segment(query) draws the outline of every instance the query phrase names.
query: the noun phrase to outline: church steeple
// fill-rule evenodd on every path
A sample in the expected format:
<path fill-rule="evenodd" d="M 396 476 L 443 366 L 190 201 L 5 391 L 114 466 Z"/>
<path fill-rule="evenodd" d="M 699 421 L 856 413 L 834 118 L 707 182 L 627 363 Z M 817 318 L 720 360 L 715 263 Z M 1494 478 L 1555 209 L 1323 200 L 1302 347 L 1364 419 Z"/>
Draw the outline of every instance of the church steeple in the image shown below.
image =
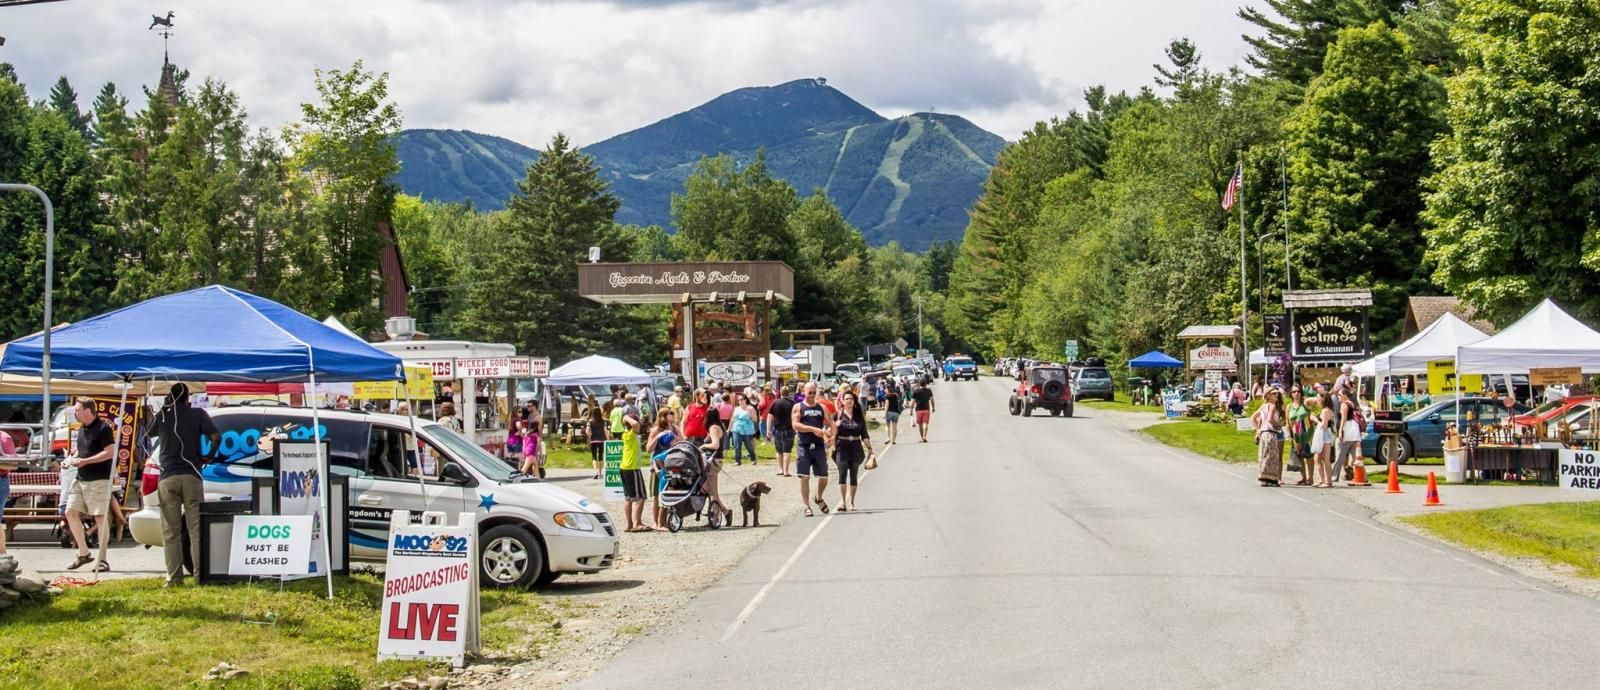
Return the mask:
<path fill-rule="evenodd" d="M 168 61 L 164 52 L 164 60 L 159 81 L 157 95 L 170 105 L 175 107 L 179 105 L 179 97 L 176 76 L 177 68 Z"/>

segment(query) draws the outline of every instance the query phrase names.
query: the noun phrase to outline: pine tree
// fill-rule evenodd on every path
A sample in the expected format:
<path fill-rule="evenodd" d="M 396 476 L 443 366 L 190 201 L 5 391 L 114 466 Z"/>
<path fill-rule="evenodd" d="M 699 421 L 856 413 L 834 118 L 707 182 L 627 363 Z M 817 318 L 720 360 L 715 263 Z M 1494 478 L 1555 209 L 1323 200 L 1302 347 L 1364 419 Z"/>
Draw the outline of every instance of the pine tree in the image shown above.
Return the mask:
<path fill-rule="evenodd" d="M 1328 47 L 1342 28 L 1367 25 L 1373 21 L 1393 22 L 1394 16 L 1411 0 L 1265 0 L 1268 9 L 1264 11 L 1250 6 L 1239 9 L 1238 16 L 1263 30 L 1261 35 L 1243 37 L 1254 51 L 1245 58 L 1249 65 L 1262 71 L 1266 77 L 1283 82 L 1291 87 L 1289 92 L 1297 99 L 1303 89 L 1321 70 Z"/>
<path fill-rule="evenodd" d="M 78 105 L 78 95 L 65 76 L 61 76 L 50 91 L 48 100 L 50 107 L 63 115 L 70 126 L 87 139 L 91 134 L 91 119 L 89 114 L 81 111 Z"/>
<path fill-rule="evenodd" d="M 1152 65 L 1157 72 L 1156 83 L 1162 87 L 1175 88 L 1190 82 L 1200 69 L 1200 53 L 1194 43 L 1186 37 L 1173 40 L 1164 51 L 1170 66 L 1160 64 Z"/>

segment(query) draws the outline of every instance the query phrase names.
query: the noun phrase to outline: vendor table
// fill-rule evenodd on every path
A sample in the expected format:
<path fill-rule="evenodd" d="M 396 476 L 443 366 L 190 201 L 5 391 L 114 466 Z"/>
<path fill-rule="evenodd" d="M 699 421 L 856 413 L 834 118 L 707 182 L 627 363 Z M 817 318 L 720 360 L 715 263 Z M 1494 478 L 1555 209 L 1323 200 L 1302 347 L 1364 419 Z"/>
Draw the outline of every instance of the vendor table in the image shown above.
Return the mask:
<path fill-rule="evenodd" d="M 1508 472 L 1523 479 L 1533 478 L 1542 483 L 1557 483 L 1558 451 L 1554 449 L 1525 446 L 1489 446 L 1482 445 L 1467 449 L 1464 470 L 1473 474 L 1474 480 L 1503 478 Z"/>

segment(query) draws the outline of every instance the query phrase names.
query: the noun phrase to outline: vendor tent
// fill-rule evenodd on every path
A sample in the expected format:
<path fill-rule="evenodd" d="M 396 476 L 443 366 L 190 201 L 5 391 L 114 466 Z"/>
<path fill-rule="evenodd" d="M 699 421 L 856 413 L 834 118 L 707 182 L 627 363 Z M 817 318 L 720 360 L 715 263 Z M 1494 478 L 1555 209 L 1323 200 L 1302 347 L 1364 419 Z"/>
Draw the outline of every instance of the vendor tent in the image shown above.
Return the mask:
<path fill-rule="evenodd" d="M 289 382 L 306 380 L 313 375 L 321 381 L 389 381 L 401 379 L 401 359 L 356 340 L 286 306 L 261 297 L 222 286 L 211 286 L 152 299 L 73 324 L 52 333 L 51 366 L 54 377 L 86 381 L 153 380 L 185 380 L 231 382 Z M 42 368 L 42 336 L 30 336 L 9 343 L 0 362 L 0 372 L 38 376 Z"/>
<path fill-rule="evenodd" d="M 593 385 L 649 385 L 652 380 L 649 374 L 618 359 L 597 355 L 587 357 L 564 364 L 551 371 L 549 377 L 544 381 L 545 385 L 555 387 Z"/>
<path fill-rule="evenodd" d="M 268 383 L 306 381 L 392 381 L 403 379 L 402 361 L 274 301 L 223 286 L 215 285 L 151 299 L 52 331 L 50 355 L 52 377 L 88 381 L 200 381 Z M 33 335 L 9 343 L 0 359 L 0 372 L 40 376 L 44 357 L 42 335 Z M 319 478 L 323 514 L 330 512 L 327 455 L 321 454 Z M 313 442 L 320 445 L 322 427 L 313 406 Z M 323 539 L 322 563 L 332 565 L 330 540 Z M 332 567 L 325 569 L 328 596 L 332 598 Z"/>
<path fill-rule="evenodd" d="M 1546 299 L 1526 315 L 1496 335 L 1458 348 L 1456 352 L 1458 374 L 1528 374 L 1530 369 L 1578 367 L 1586 374 L 1600 373 L 1600 334 L 1577 320 Z"/>
<path fill-rule="evenodd" d="M 1183 368 L 1183 362 L 1157 350 L 1153 350 L 1128 362 L 1128 368 Z"/>
<path fill-rule="evenodd" d="M 1362 372 L 1358 367 L 1357 372 L 1362 375 L 1393 374 L 1426 374 L 1428 362 L 1454 358 L 1458 348 L 1480 342 L 1491 337 L 1453 314 L 1445 313 L 1426 328 L 1401 344 L 1371 359 L 1372 373 Z"/>
<path fill-rule="evenodd" d="M 773 351 L 769 353 L 770 359 L 771 374 L 776 375 L 793 374 L 798 372 L 798 365 L 786 358 L 777 351 Z"/>
<path fill-rule="evenodd" d="M 1264 348 L 1259 348 L 1251 351 L 1250 350 L 1248 362 L 1249 366 L 1265 366 L 1271 364 L 1271 360 L 1266 356 Z"/>

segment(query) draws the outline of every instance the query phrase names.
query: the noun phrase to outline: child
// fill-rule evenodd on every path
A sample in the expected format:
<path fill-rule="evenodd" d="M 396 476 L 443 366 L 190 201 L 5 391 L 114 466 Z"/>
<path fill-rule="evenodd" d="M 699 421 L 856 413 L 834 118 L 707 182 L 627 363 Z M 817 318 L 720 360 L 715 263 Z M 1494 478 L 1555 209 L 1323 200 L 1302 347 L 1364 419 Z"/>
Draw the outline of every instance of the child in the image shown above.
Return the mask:
<path fill-rule="evenodd" d="M 545 477 L 544 461 L 538 425 L 531 421 L 525 420 L 520 422 L 522 427 L 522 439 L 523 461 L 521 471 L 526 474 L 541 478 Z"/>
<path fill-rule="evenodd" d="M 507 458 L 513 467 L 520 467 L 522 463 L 522 437 L 520 420 L 513 420 L 508 431 L 505 446 L 505 451 Z"/>

